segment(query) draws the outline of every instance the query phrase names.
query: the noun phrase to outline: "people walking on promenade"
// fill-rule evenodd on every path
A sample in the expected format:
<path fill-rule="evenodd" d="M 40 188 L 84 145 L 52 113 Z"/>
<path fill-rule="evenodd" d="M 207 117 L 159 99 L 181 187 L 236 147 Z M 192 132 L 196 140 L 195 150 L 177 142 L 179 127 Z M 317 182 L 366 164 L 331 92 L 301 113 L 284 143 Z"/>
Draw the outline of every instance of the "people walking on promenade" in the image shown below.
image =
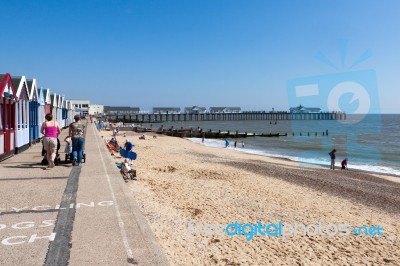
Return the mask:
<path fill-rule="evenodd" d="M 77 165 L 81 166 L 82 164 L 83 151 L 84 141 L 84 125 L 81 123 L 79 115 L 75 115 L 74 118 L 75 122 L 71 123 L 69 126 L 69 136 L 71 136 L 72 140 L 72 148 L 73 160 L 72 164 L 73 166 Z"/>
<path fill-rule="evenodd" d="M 45 117 L 46 121 L 42 123 L 41 129 L 41 133 L 44 135 L 43 144 L 45 150 L 48 163 L 48 168 L 53 168 L 55 164 L 54 163 L 55 158 L 56 156 L 57 144 L 57 140 L 59 133 L 60 135 L 61 130 L 57 121 L 53 121 L 53 116 L 51 113 L 47 113 Z"/>

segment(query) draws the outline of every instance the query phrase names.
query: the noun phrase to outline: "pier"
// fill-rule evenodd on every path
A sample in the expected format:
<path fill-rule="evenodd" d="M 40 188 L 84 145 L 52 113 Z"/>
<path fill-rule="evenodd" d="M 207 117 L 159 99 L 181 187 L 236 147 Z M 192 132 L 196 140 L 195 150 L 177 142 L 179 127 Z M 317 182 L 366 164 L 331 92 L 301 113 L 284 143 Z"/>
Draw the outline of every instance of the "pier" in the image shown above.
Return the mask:
<path fill-rule="evenodd" d="M 258 120 L 276 121 L 281 120 L 346 120 L 346 113 L 340 112 L 331 112 L 309 113 L 272 112 L 242 112 L 238 113 L 212 113 L 182 114 L 178 113 L 164 114 L 121 114 L 105 115 L 106 119 L 111 122 L 142 123 L 178 122 L 185 121 L 235 121 Z"/>
<path fill-rule="evenodd" d="M 273 137 L 287 137 L 289 134 L 286 132 L 262 133 L 258 133 L 233 131 L 222 131 L 220 130 L 216 131 L 208 130 L 206 131 L 200 128 L 195 129 L 191 128 L 186 128 L 186 129 L 182 127 L 178 129 L 173 127 L 167 129 L 162 126 L 159 128 L 133 127 L 132 130 L 138 133 L 149 133 L 160 134 L 164 135 L 185 138 L 200 138 L 215 139 L 236 138 L 259 137 L 264 137 L 268 138 Z M 296 136 L 309 136 L 321 137 L 328 136 L 328 130 L 324 130 L 326 131 L 314 132 L 296 132 L 298 133 L 293 132 L 289 135 Z M 116 127 L 121 132 L 127 131 L 131 131 L 131 126 L 127 127 Z"/>

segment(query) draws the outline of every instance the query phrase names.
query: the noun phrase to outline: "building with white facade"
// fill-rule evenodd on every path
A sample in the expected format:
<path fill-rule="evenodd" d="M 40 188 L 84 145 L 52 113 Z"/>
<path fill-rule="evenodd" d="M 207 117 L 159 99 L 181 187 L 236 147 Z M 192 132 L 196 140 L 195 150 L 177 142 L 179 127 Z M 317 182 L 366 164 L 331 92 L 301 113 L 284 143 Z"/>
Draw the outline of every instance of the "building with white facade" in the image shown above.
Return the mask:
<path fill-rule="evenodd" d="M 89 109 L 90 101 L 88 100 L 69 100 L 71 104 L 75 114 L 79 114 L 85 116 L 89 114 Z"/>
<path fill-rule="evenodd" d="M 89 115 L 100 115 L 104 114 L 104 105 L 94 104 L 89 104 Z"/>

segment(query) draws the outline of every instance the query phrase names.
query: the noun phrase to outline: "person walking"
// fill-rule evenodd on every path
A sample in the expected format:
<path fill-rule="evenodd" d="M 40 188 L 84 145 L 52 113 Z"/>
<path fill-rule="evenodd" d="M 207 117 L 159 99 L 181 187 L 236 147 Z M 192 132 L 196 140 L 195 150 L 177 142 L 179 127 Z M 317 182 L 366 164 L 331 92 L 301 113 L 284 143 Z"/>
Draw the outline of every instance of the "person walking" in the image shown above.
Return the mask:
<path fill-rule="evenodd" d="M 44 136 L 43 142 L 44 148 L 46 151 L 46 155 L 48 163 L 48 168 L 53 168 L 55 164 L 54 165 L 54 160 L 56 156 L 57 144 L 57 140 L 59 133 L 60 135 L 61 130 L 57 121 L 53 121 L 53 116 L 51 113 L 47 113 L 45 117 L 45 122 L 43 122 L 41 128 L 41 132 Z"/>
<path fill-rule="evenodd" d="M 336 149 L 334 149 L 329 153 L 331 160 L 331 164 L 330 169 L 334 170 L 335 168 L 335 162 L 336 156 L 335 152 L 336 154 Z"/>
<path fill-rule="evenodd" d="M 72 154 L 73 160 L 72 165 L 74 166 L 76 165 L 81 166 L 82 164 L 83 151 L 84 141 L 85 143 L 84 136 L 84 125 L 81 123 L 79 115 L 75 115 L 74 118 L 75 122 L 71 123 L 69 126 L 69 136 L 71 137 L 72 141 Z"/>

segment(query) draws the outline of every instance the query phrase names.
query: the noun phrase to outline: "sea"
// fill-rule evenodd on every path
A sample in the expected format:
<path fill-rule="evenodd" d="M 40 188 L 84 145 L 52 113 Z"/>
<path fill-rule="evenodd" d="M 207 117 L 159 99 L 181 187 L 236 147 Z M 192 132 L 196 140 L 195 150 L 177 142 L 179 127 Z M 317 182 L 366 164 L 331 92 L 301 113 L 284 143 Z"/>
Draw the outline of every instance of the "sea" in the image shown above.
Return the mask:
<path fill-rule="evenodd" d="M 326 165 L 329 169 L 330 161 L 329 153 L 334 147 L 337 151 L 336 156 L 336 166 L 340 168 L 340 163 L 344 158 L 348 158 L 348 168 L 400 176 L 400 115 L 382 114 L 369 114 L 367 115 L 347 115 L 346 120 L 303 120 L 289 121 L 285 120 L 271 121 L 200 121 L 170 122 L 160 123 L 166 128 L 172 127 L 177 128 L 188 128 L 217 131 L 228 132 L 267 133 L 287 133 L 287 136 L 275 137 L 248 137 L 229 140 L 230 144 L 228 149 L 235 149 L 243 152 L 265 156 L 286 158 L 308 167 Z M 212 147 L 225 148 L 225 139 L 205 139 L 204 144 L 200 138 L 189 138 L 192 142 Z M 235 140 L 237 144 L 236 149 L 234 145 Z"/>

